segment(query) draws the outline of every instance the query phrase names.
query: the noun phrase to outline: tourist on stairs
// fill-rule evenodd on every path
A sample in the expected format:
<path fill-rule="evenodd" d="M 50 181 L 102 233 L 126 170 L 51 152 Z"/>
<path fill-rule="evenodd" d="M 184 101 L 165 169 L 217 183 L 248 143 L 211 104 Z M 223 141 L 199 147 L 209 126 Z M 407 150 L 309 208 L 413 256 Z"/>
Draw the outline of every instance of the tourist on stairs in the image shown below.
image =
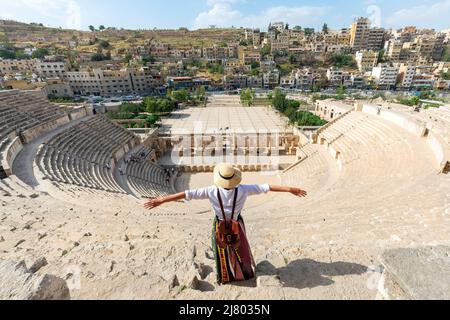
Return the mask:
<path fill-rule="evenodd" d="M 252 279 L 255 275 L 255 264 L 247 237 L 245 225 L 241 214 L 248 196 L 257 195 L 271 192 L 283 192 L 290 193 L 299 197 L 303 197 L 307 196 L 307 192 L 298 188 L 294 188 L 268 185 L 241 185 L 242 177 L 241 171 L 228 164 L 220 164 L 214 168 L 214 185 L 209 187 L 184 192 L 163 198 L 150 200 L 144 206 L 148 209 L 153 209 L 165 203 L 182 200 L 196 200 L 209 199 L 212 205 L 215 216 L 212 235 L 212 243 L 215 256 L 217 271 L 217 279 L 219 284 L 224 284 L 235 281 L 243 281 Z"/>

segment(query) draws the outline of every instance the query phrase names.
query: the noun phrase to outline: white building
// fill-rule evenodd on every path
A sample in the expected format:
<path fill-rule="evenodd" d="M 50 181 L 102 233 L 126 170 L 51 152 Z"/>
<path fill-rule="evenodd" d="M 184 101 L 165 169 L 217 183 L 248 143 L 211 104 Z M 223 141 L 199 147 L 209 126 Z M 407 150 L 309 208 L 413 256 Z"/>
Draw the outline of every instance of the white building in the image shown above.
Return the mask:
<path fill-rule="evenodd" d="M 398 77 L 399 83 L 402 88 L 410 88 L 413 82 L 414 77 L 416 72 L 416 66 L 413 64 L 400 64 L 396 66 L 399 68 L 399 72 Z"/>
<path fill-rule="evenodd" d="M 332 85 L 336 85 L 338 86 L 342 84 L 343 75 L 343 71 L 342 70 L 332 67 L 328 69 L 327 70 L 327 79 Z"/>
<path fill-rule="evenodd" d="M 390 88 L 395 87 L 399 70 L 398 67 L 395 67 L 388 64 L 379 64 L 378 66 L 373 68 L 372 72 L 372 76 L 378 86 L 384 88 Z"/>
<path fill-rule="evenodd" d="M 378 54 L 376 51 L 368 50 L 362 50 L 356 52 L 355 57 L 358 67 L 359 71 L 361 72 L 365 72 L 370 71 L 377 65 L 378 59 Z"/>

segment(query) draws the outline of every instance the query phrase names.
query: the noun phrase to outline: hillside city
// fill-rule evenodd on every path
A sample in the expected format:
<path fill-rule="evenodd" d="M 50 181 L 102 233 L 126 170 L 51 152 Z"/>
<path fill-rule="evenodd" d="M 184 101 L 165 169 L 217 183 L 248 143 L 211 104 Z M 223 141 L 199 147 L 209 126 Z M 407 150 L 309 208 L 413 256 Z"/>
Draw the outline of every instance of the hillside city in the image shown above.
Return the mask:
<path fill-rule="evenodd" d="M 102 26 L 90 26 L 90 32 L 46 28 L 38 24 L 24 24 L 11 21 L 0 21 L 0 87 L 11 89 L 25 89 L 42 88 L 51 98 L 70 98 L 84 96 L 116 97 L 134 95 L 163 95 L 169 90 L 186 89 L 190 91 L 202 87 L 209 91 L 226 91 L 250 88 L 270 90 L 278 87 L 293 90 L 309 92 L 340 88 L 360 90 L 448 90 L 450 85 L 450 30 L 419 29 L 413 26 L 407 26 L 398 30 L 373 27 L 369 18 L 356 18 L 347 28 L 332 31 L 325 23 L 321 31 L 274 21 L 267 30 L 237 29 L 217 29 L 213 26 L 209 29 L 192 31 L 182 28 L 178 30 L 125 30 Z"/>

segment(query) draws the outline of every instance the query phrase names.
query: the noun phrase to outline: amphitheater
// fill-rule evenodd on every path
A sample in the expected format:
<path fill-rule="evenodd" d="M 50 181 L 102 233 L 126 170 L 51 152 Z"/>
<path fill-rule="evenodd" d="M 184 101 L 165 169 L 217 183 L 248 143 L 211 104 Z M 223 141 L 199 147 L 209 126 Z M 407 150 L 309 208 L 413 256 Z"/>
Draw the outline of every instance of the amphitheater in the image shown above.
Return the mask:
<path fill-rule="evenodd" d="M 358 103 L 333 116 L 332 121 L 309 136 L 305 136 L 295 128 L 288 128 L 281 116 L 266 108 L 243 108 L 236 97 L 212 95 L 206 109 L 177 112 L 163 124 L 161 134 L 145 141 L 84 106 L 64 107 L 51 104 L 38 91 L 0 91 L 0 176 L 0 260 L 23 262 L 38 275 L 50 274 L 67 280 L 71 299 L 374 299 L 417 298 L 421 296 L 391 266 L 385 252 L 406 248 L 450 246 L 450 181 L 448 175 L 450 160 L 450 107 L 445 107 L 417 112 L 399 106 Z M 142 206 L 146 199 L 211 184 L 211 164 L 182 165 L 165 163 L 170 152 L 186 157 L 186 149 L 177 149 L 176 141 L 181 129 L 193 129 L 198 121 L 235 131 L 251 126 L 252 134 L 259 134 L 260 129 L 278 129 L 283 133 L 275 140 L 267 139 L 260 152 L 270 156 L 275 152 L 284 159 L 275 169 L 263 162 L 249 163 L 244 158 L 253 151 L 247 141 L 240 149 L 226 137 L 233 156 L 241 152 L 244 157 L 234 163 L 244 170 L 245 183 L 273 183 L 299 186 L 309 192 L 309 198 L 302 199 L 282 194 L 272 194 L 251 198 L 243 212 L 257 265 L 257 280 L 222 287 L 216 284 L 210 238 L 212 216 L 208 201 L 170 204 L 152 211 L 145 211 Z M 199 147 L 189 150 L 193 158 L 206 153 L 212 140 L 207 137 Z M 321 105 L 315 110 L 319 114 L 334 112 Z M 450 283 L 448 274 L 434 282 Z M 223 141 L 214 140 L 222 149 Z"/>

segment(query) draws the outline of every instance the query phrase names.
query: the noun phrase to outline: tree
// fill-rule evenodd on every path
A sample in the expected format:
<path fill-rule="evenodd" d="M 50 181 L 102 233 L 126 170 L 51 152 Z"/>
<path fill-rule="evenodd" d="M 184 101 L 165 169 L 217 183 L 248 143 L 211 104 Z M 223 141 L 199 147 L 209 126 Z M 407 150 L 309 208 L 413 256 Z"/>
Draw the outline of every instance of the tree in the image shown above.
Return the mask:
<path fill-rule="evenodd" d="M 104 31 L 106 29 L 104 25 L 100 25 L 99 28 L 100 31 Z"/>
<path fill-rule="evenodd" d="M 329 33 L 329 29 L 327 23 L 324 23 L 322 30 L 322 31 L 324 34 L 328 34 Z"/>
<path fill-rule="evenodd" d="M 289 25 L 290 24 L 286 23 L 285 28 L 285 30 L 289 30 Z"/>
<path fill-rule="evenodd" d="M 47 49 L 43 48 L 39 48 L 33 52 L 31 57 L 34 59 L 41 59 L 48 55 L 49 55 L 49 51 Z"/>
<path fill-rule="evenodd" d="M 265 45 L 261 50 L 261 56 L 264 57 L 270 54 L 271 52 L 271 45 L 269 44 L 267 45 Z"/>
<path fill-rule="evenodd" d="M 190 97 L 189 93 L 184 89 L 180 89 L 182 90 L 176 90 L 172 91 L 171 96 L 177 103 L 183 103 L 188 102 Z"/>
<path fill-rule="evenodd" d="M 295 56 L 292 54 L 290 54 L 289 57 L 289 62 L 290 64 L 294 64 L 296 61 Z"/>
<path fill-rule="evenodd" d="M 129 53 L 128 52 L 124 58 L 123 62 L 126 64 L 129 64 L 133 57 L 131 57 L 133 56 Z"/>
<path fill-rule="evenodd" d="M 450 44 L 448 44 L 445 49 L 443 56 L 442 61 L 446 62 L 450 62 Z"/>
<path fill-rule="evenodd" d="M 258 69 L 260 66 L 260 62 L 256 61 L 252 61 L 251 64 L 251 69 Z"/>
<path fill-rule="evenodd" d="M 16 56 L 15 52 L 7 50 L 1 49 L 0 52 L 0 58 L 7 59 L 15 59 L 16 57 Z"/>
<path fill-rule="evenodd" d="M 302 29 L 302 27 L 297 25 L 297 27 L 296 25 L 293 29 L 297 31 L 301 31 Z"/>
<path fill-rule="evenodd" d="M 96 53 L 91 56 L 91 61 L 102 61 L 107 60 L 105 56 L 101 53 Z"/>
<path fill-rule="evenodd" d="M 91 32 L 95 32 L 96 30 L 94 26 L 92 25 L 91 25 L 88 27 Z"/>
<path fill-rule="evenodd" d="M 248 87 L 247 89 L 242 91 L 240 99 L 241 99 L 241 103 L 248 105 L 246 106 L 251 106 L 253 103 L 254 94 Z"/>
<path fill-rule="evenodd" d="M 305 28 L 304 30 L 305 36 L 310 36 L 314 35 L 315 31 L 315 29 L 313 28 Z"/>
<path fill-rule="evenodd" d="M 245 39 L 241 40 L 239 43 L 239 46 L 244 46 L 244 47 L 248 46 L 248 44 L 247 40 L 243 40 Z"/>
<path fill-rule="evenodd" d="M 450 80 L 450 71 L 446 72 L 441 72 L 441 78 L 444 80 Z"/>
<path fill-rule="evenodd" d="M 352 54 L 333 54 L 331 57 L 331 63 L 336 67 L 342 67 L 346 66 L 349 67 L 356 68 L 357 64 Z"/>
<path fill-rule="evenodd" d="M 110 43 L 108 41 L 104 40 L 100 40 L 99 42 L 99 46 L 104 49 L 110 48 Z"/>

